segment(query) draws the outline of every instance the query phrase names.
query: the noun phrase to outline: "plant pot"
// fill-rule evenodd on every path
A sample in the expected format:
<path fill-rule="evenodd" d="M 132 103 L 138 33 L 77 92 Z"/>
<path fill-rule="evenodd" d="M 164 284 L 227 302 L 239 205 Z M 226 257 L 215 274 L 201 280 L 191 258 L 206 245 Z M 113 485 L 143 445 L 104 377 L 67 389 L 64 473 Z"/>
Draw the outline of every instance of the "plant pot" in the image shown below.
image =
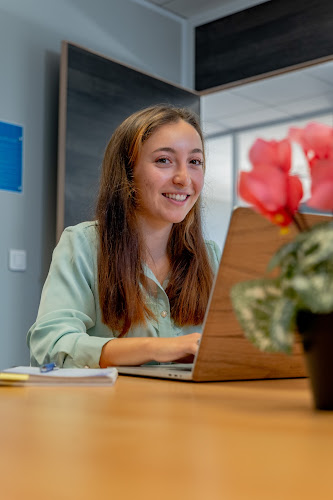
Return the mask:
<path fill-rule="evenodd" d="M 297 327 L 302 339 L 307 368 L 310 379 L 315 407 L 322 410 L 333 410 L 333 312 L 328 314 L 316 314 L 306 311 L 300 311 L 297 316 Z"/>

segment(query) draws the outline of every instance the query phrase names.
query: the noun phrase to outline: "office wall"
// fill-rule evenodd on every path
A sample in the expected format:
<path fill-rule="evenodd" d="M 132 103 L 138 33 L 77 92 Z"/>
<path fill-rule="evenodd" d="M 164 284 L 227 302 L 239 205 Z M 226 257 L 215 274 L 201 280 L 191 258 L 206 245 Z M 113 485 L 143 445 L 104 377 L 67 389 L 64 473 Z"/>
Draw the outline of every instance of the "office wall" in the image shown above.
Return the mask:
<path fill-rule="evenodd" d="M 36 316 L 42 285 L 45 279 L 55 241 L 58 86 L 58 75 L 61 39 L 66 39 L 175 83 L 181 83 L 182 75 L 182 23 L 175 18 L 164 16 L 128 0 L 24 0 L 0 0 L 0 120 L 17 123 L 24 126 L 24 157 L 23 194 L 16 194 L 0 190 L 0 368 L 28 362 L 28 352 L 25 341 L 26 333 Z M 13 272 L 8 270 L 8 252 L 10 248 L 27 250 L 27 270 L 23 272 Z"/>

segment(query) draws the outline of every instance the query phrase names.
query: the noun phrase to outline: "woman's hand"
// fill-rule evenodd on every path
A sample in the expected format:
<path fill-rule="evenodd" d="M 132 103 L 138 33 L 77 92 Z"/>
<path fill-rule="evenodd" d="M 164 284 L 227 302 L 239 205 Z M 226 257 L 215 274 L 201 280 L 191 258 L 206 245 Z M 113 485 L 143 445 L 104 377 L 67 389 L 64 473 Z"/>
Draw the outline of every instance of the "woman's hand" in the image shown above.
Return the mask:
<path fill-rule="evenodd" d="M 160 362 L 169 362 L 181 359 L 186 357 L 190 355 L 195 355 L 198 349 L 198 342 L 201 338 L 201 334 L 197 333 L 194 333 L 186 335 L 170 338 L 152 338 L 152 353 L 154 356 L 153 360 Z"/>
<path fill-rule="evenodd" d="M 165 338 L 148 337 L 130 338 L 112 339 L 103 346 L 99 364 L 103 368 L 108 366 L 133 365 L 138 365 L 146 363 L 150 361 L 165 362 L 179 361 L 184 358 L 195 355 L 198 349 L 198 344 L 201 337 L 201 333 L 194 333 L 177 337 Z"/>

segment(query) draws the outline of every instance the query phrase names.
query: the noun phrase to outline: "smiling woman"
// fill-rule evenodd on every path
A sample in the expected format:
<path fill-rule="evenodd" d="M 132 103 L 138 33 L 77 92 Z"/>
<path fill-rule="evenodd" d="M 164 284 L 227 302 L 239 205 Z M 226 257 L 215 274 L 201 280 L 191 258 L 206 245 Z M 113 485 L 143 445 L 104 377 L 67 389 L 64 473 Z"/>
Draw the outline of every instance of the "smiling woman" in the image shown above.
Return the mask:
<path fill-rule="evenodd" d="M 162 362 L 177 360 L 195 355 L 214 274 L 217 269 L 220 253 L 216 243 L 202 239 L 200 196 L 204 180 L 204 148 L 202 135 L 197 118 L 191 111 L 167 106 L 154 106 L 133 114 L 118 127 L 111 138 L 104 156 L 95 221 L 82 223 L 65 230 L 54 252 L 50 270 L 43 291 L 37 319 L 28 334 L 32 366 L 54 361 L 60 367 L 85 366 L 135 365 L 153 361 Z"/>

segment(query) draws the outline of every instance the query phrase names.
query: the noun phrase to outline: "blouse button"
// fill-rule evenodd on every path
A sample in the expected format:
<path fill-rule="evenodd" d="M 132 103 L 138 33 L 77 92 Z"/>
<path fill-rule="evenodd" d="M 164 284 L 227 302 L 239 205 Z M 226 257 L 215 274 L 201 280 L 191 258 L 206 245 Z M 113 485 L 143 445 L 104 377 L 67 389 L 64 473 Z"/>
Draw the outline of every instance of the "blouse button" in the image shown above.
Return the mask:
<path fill-rule="evenodd" d="M 165 310 L 161 312 L 161 315 L 164 319 L 167 315 L 167 310 L 166 312 Z"/>

